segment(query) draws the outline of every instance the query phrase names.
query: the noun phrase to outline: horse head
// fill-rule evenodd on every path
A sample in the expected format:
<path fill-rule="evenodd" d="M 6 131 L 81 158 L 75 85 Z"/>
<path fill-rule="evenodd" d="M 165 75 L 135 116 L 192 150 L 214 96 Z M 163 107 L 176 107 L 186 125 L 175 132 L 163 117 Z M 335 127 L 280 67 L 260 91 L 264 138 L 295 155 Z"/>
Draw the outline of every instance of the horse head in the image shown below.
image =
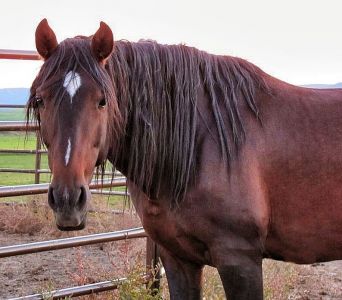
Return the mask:
<path fill-rule="evenodd" d="M 28 118 L 32 115 L 38 121 L 40 130 L 40 137 L 48 149 L 48 158 L 49 166 L 52 172 L 52 180 L 48 193 L 48 202 L 54 212 L 57 226 L 60 230 L 75 230 L 84 228 L 86 220 L 87 205 L 90 199 L 89 185 L 95 168 L 105 163 L 112 143 L 109 132 L 119 122 L 120 116 L 112 82 L 105 68 L 114 46 L 112 30 L 105 23 L 101 22 L 99 30 L 91 37 L 77 37 L 58 43 L 55 34 L 48 24 L 47 20 L 43 19 L 37 27 L 35 37 L 37 51 L 45 61 L 32 85 L 30 98 L 28 104 Z"/>

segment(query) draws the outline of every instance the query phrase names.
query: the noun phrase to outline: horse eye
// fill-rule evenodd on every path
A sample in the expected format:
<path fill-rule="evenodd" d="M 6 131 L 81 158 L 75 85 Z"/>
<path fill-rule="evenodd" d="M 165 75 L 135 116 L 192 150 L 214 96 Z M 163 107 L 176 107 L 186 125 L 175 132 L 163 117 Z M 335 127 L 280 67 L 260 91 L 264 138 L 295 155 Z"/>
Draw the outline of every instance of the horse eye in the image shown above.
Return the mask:
<path fill-rule="evenodd" d="M 35 103 L 37 106 L 41 106 L 45 104 L 44 103 L 42 97 L 38 96 L 36 96 L 35 99 Z"/>
<path fill-rule="evenodd" d="M 105 107 L 107 103 L 105 98 L 101 99 L 101 101 L 99 103 L 99 108 L 104 108 Z"/>

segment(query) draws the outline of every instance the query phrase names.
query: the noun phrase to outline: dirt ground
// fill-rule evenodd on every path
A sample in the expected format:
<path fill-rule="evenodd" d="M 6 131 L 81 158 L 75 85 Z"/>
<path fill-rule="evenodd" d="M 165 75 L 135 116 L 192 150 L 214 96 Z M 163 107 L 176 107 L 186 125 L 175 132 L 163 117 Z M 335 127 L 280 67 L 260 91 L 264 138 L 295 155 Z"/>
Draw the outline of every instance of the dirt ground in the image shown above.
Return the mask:
<path fill-rule="evenodd" d="M 142 239 L 138 239 L 121 242 L 109 243 L 76 248 L 53 251 L 1 259 L 0 273 L 0 299 L 4 299 L 33 294 L 68 287 L 123 277 L 129 268 L 130 261 L 131 257 L 139 256 L 144 257 L 144 243 Z M 36 241 L 32 237 L 15 234 L 10 235 L 11 243 L 15 244 Z M 0 233 L 0 245 L 8 244 L 9 238 L 6 234 Z"/>
<path fill-rule="evenodd" d="M 0 299 L 6 299 L 99 281 L 119 278 L 126 275 L 135 263 L 143 264 L 145 259 L 145 249 L 146 239 L 134 239 L 123 241 L 33 254 L 0 259 Z M 316 299 L 342 299 L 342 261 L 301 266 L 273 261 L 264 260 L 265 299 L 299 299 L 303 300 Z M 48 209 L 34 206 L 24 207 L 0 205 L 0 246 L 11 245 L 58 238 L 68 237 L 76 235 L 75 233 L 62 233 L 54 229 L 52 218 Z M 121 214 L 113 213 L 93 213 L 90 218 L 87 230 L 76 234 L 80 235 L 117 230 L 141 226 L 139 220 L 133 212 L 126 212 Z M 205 299 L 223 299 L 222 287 L 218 279 L 213 279 L 217 274 L 207 270 L 205 282 L 210 285 L 218 285 L 212 288 L 206 287 Z M 91 299 L 110 299 L 104 295 L 100 295 Z"/>
<path fill-rule="evenodd" d="M 0 258 L 0 299 L 5 299 L 22 296 L 101 281 L 116 279 L 126 276 L 135 264 L 144 264 L 145 258 L 146 238 L 127 240 L 59 250 L 6 258 Z M 97 207 L 98 213 L 91 213 L 88 218 L 88 224 L 85 230 L 77 232 L 61 232 L 56 229 L 53 223 L 53 218 L 47 206 L 36 206 L 31 204 L 27 206 L 16 205 L 10 206 L 0 204 L 0 246 L 12 245 L 54 239 L 132 228 L 141 226 L 139 219 L 132 211 L 127 210 L 122 213 L 109 211 L 107 207 Z"/>
<path fill-rule="evenodd" d="M 303 266 L 296 266 L 297 271 L 298 273 L 295 279 L 294 285 L 290 287 L 290 291 L 287 299 L 302 299 L 300 300 L 322 299 L 326 300 L 331 299 L 342 299 L 342 260 L 337 261 Z"/>

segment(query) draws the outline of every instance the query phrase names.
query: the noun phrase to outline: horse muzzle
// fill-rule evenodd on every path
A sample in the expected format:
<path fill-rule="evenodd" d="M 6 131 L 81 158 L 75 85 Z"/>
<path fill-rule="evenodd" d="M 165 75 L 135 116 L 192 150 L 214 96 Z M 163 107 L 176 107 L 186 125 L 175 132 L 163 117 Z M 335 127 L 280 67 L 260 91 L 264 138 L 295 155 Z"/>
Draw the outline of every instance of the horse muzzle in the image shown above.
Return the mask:
<path fill-rule="evenodd" d="M 86 217 L 85 217 L 80 221 L 82 222 L 72 222 L 69 227 L 68 225 L 66 225 L 69 223 L 64 221 L 66 220 L 58 221 L 57 221 L 58 219 L 56 215 L 56 224 L 57 228 L 61 231 L 72 231 L 81 230 L 85 228 L 86 224 Z M 61 223 L 64 225 L 59 225 Z M 77 224 L 79 225 L 76 225 Z"/>
<path fill-rule="evenodd" d="M 56 187 L 50 186 L 48 193 L 48 201 L 50 206 L 54 212 L 57 228 L 62 231 L 80 230 L 85 228 L 86 222 L 87 203 L 90 198 L 89 186 L 82 186 L 78 188 L 69 188 L 60 186 Z"/>

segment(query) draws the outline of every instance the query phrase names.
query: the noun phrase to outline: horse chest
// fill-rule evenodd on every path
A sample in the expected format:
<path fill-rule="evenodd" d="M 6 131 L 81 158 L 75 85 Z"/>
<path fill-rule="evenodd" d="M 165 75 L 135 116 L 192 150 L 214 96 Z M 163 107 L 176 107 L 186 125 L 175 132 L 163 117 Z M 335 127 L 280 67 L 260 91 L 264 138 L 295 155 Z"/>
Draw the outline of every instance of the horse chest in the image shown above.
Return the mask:
<path fill-rule="evenodd" d="M 176 211 L 172 211 L 168 208 L 141 195 L 137 197 L 132 196 L 132 199 L 145 230 L 152 239 L 164 248 L 182 258 L 197 262 L 198 263 L 209 263 L 208 253 L 206 245 L 198 239 L 190 229 L 192 223 L 191 218 L 187 218 Z"/>

